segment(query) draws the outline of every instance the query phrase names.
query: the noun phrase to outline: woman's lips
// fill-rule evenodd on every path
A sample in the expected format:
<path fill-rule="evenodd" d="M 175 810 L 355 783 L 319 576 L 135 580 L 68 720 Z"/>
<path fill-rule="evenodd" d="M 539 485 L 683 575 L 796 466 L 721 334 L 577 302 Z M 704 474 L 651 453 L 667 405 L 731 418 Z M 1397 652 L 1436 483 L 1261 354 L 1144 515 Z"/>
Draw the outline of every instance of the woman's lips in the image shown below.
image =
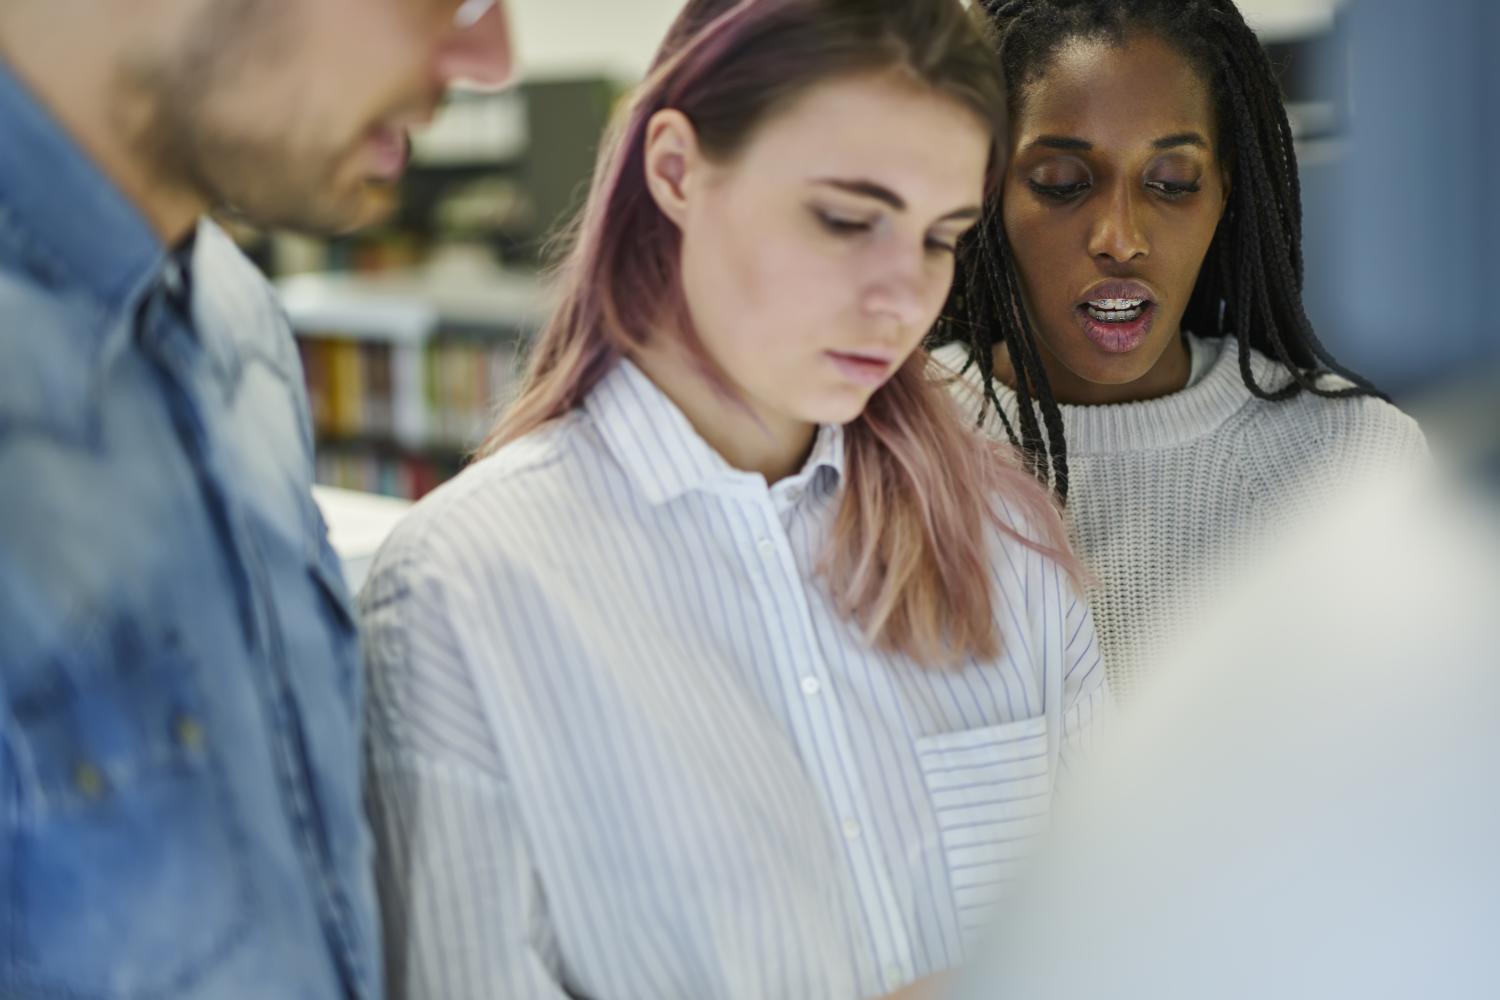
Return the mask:
<path fill-rule="evenodd" d="M 887 381 L 894 367 L 892 361 L 869 356 L 829 351 L 825 353 L 843 376 L 859 384 L 874 387 L 878 387 Z"/>
<path fill-rule="evenodd" d="M 1150 331 L 1154 320 L 1156 303 L 1147 301 L 1139 316 L 1127 322 L 1103 322 L 1091 315 L 1086 304 L 1076 307 L 1075 314 L 1086 337 L 1096 346 L 1107 353 L 1122 354 L 1135 350 L 1143 343 Z"/>

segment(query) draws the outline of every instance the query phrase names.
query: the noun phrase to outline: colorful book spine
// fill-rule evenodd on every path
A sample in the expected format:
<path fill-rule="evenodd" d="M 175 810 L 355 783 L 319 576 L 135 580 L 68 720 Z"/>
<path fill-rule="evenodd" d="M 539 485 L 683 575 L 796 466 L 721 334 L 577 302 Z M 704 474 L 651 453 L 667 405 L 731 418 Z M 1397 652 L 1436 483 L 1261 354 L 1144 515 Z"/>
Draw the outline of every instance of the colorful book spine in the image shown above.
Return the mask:
<path fill-rule="evenodd" d="M 473 448 L 485 438 L 504 403 L 515 394 L 517 367 L 516 353 L 512 342 L 440 335 L 422 342 L 395 342 L 357 338 L 332 331 L 299 333 L 299 344 L 317 444 L 319 482 L 415 499 L 455 473 Z"/>

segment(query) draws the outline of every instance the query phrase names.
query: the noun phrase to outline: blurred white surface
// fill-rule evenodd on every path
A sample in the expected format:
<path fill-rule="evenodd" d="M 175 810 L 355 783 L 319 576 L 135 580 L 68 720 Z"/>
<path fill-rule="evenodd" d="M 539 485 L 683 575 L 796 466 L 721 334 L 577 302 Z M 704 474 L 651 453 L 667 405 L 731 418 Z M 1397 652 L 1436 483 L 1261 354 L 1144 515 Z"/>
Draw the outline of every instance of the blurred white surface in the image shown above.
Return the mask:
<path fill-rule="evenodd" d="M 601 73 L 631 83 L 642 76 L 671 23 L 684 4 L 682 0 L 508 0 L 522 74 L 532 78 L 553 78 L 577 74 L 589 75 Z M 1248 22 L 1269 41 L 1297 38 L 1329 28 L 1335 12 L 1347 0 L 1240 0 L 1239 5 Z"/>
<path fill-rule="evenodd" d="M 460 247 L 454 252 L 439 253 L 424 268 L 371 274 L 318 272 L 290 275 L 275 284 L 294 328 L 300 331 L 336 331 L 342 336 L 397 341 L 405 343 L 426 341 L 443 326 L 518 332 L 535 329 L 545 321 L 551 301 L 545 281 L 533 275 L 502 270 L 471 259 Z"/>
<path fill-rule="evenodd" d="M 1074 792 L 1054 854 L 994 936 L 964 998 L 1031 997 L 1053 1000 L 1234 1000 L 1359 998 L 1363 1000 L 1478 1000 L 1500 995 L 1500 727 L 1500 663 L 1494 618 L 1500 606 L 1500 511 L 1449 495 L 1403 490 L 1358 496 L 1297 536 L 1172 663 L 1173 674 L 1121 722 L 1118 741 Z"/>
<path fill-rule="evenodd" d="M 313 494 L 328 525 L 330 541 L 341 560 L 350 592 L 357 592 L 379 547 L 396 524 L 412 505 L 408 501 L 319 485 L 313 487 Z"/>
<path fill-rule="evenodd" d="M 631 84 L 644 75 L 651 58 L 675 16 L 685 4 L 682 0 L 507 0 L 522 75 L 529 78 L 554 78 L 566 76 L 604 74 Z"/>
<path fill-rule="evenodd" d="M 1238 5 L 1247 22 L 1265 41 L 1272 42 L 1303 38 L 1326 31 L 1332 26 L 1337 11 L 1351 0 L 1238 0 Z"/>

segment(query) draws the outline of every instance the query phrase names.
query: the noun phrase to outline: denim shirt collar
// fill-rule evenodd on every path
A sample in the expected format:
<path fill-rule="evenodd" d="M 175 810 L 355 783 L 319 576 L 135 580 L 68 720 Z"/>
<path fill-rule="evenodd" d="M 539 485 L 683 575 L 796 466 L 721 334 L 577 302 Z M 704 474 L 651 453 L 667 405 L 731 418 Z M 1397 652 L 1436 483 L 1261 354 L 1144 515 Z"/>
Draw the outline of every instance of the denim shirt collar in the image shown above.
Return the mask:
<path fill-rule="evenodd" d="M 189 311 L 195 314 L 202 290 L 193 288 L 191 260 L 204 243 L 202 229 L 174 251 L 165 246 L 145 217 L 16 75 L 0 60 L 0 274 L 9 269 L 30 285 L 40 311 L 23 312 L 35 336 L 51 338 L 51 349 L 39 356 L 37 369 L 0 377 L 7 398 L 0 410 L 51 414 L 47 419 L 85 429 L 89 422 L 94 391 L 115 360 L 129 348 L 141 305 L 159 286 L 170 290 L 169 268 L 195 292 Z M 207 344 L 210 365 L 220 372 L 228 367 L 228 344 Z"/>
<path fill-rule="evenodd" d="M 47 285 L 84 293 L 110 314 L 131 310 L 158 276 L 168 252 L 141 213 L 4 63 L 0 60 L 0 132 L 7 140 L 0 144 L 0 226 L 10 230 L 28 264 Z"/>

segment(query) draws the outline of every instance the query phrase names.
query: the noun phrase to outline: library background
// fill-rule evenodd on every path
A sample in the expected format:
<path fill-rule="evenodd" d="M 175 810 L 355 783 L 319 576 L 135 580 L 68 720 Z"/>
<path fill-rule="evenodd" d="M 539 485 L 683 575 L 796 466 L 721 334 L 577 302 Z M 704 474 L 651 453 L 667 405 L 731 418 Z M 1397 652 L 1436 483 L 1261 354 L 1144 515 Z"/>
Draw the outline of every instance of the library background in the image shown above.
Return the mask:
<path fill-rule="evenodd" d="M 502 93 L 455 93 L 430 129 L 417 136 L 397 215 L 377 229 L 328 242 L 278 233 L 239 232 L 243 243 L 280 290 L 300 345 L 317 437 L 317 480 L 324 485 L 413 501 L 459 471 L 512 391 L 525 345 L 548 313 L 544 247 L 582 202 L 600 138 L 613 109 L 643 71 L 682 0 L 507 0 L 519 55 L 520 83 Z M 1481 315 L 1477 279 L 1496 252 L 1471 208 L 1486 188 L 1480 173 L 1494 131 L 1475 128 L 1482 111 L 1451 98 L 1481 92 L 1482 57 L 1459 16 L 1436 23 L 1403 0 L 1240 0 L 1282 73 L 1302 162 L 1308 259 L 1307 305 L 1321 336 L 1338 355 L 1391 391 L 1439 436 L 1481 433 L 1496 426 L 1496 336 Z M 1402 204 L 1412 205 L 1410 150 L 1439 143 L 1450 147 L 1455 135 L 1474 147 L 1445 158 L 1444 181 L 1453 198 L 1417 200 L 1415 210 L 1393 219 Z M 1446 264 L 1468 239 L 1476 273 Z M 1413 245 L 1441 248 L 1414 270 Z M 1404 243 L 1381 238 L 1381 226 L 1400 226 Z M 1449 5 L 1481 11 L 1483 0 L 1451 0 Z M 1381 73 L 1378 67 L 1400 64 L 1403 73 Z M 1410 330 L 1430 331 L 1416 344 Z"/>
<path fill-rule="evenodd" d="M 601 131 L 624 86 L 603 75 L 530 81 L 500 93 L 454 94 L 431 127 L 413 138 L 413 160 L 403 181 L 397 214 L 379 227 L 327 242 L 286 234 L 245 234 L 252 255 L 276 282 L 298 340 L 317 440 L 317 481 L 327 485 L 409 499 L 416 499 L 456 473 L 514 387 L 521 347 L 545 317 L 546 293 L 538 274 L 549 236 L 569 218 L 583 197 Z"/>

